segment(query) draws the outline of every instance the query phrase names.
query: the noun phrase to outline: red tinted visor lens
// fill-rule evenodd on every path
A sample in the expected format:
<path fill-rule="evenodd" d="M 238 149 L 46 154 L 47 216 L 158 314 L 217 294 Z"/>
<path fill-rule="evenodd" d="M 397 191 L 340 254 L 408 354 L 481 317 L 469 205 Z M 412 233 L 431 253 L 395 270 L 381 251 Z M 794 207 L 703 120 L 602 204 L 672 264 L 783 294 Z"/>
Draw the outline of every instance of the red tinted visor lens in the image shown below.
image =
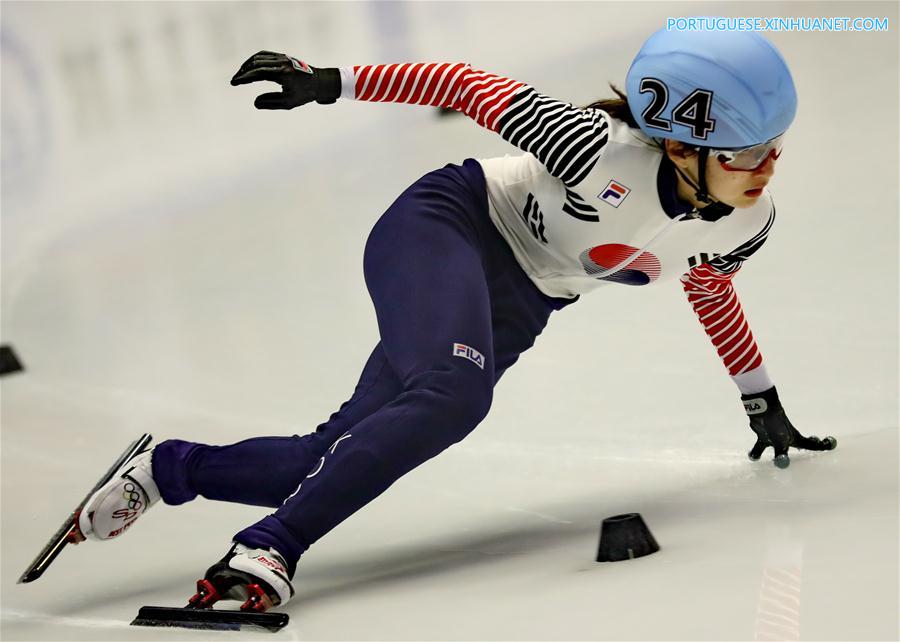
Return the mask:
<path fill-rule="evenodd" d="M 741 170 L 753 170 L 759 168 L 771 155 L 775 160 L 779 157 L 782 149 L 784 136 L 783 134 L 771 140 L 751 147 L 735 150 L 711 150 L 719 162 L 728 169 Z"/>

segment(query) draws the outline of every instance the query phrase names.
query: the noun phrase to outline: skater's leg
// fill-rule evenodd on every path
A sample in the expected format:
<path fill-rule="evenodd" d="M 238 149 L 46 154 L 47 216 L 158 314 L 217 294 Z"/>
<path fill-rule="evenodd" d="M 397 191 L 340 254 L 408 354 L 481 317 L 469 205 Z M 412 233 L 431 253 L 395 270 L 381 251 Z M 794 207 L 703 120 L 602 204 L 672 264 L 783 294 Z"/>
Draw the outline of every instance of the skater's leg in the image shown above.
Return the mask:
<path fill-rule="evenodd" d="M 330 447 L 297 490 L 276 513 L 236 535 L 235 540 L 252 547 L 273 547 L 284 555 L 291 569 L 302 552 L 313 542 L 386 489 L 402 475 L 466 436 L 483 419 L 491 404 L 494 375 L 494 365 L 489 294 L 477 241 L 463 223 L 454 203 L 436 202 L 429 190 L 407 191 L 375 226 L 367 245 L 364 264 L 367 284 L 374 303 L 385 354 L 405 386 L 403 392 L 392 401 L 351 428 Z"/>
<path fill-rule="evenodd" d="M 271 507 L 278 507 L 318 462 L 328 447 L 349 428 L 397 396 L 402 390 L 402 385 L 390 366 L 379 343 L 372 352 L 364 368 L 352 397 L 312 433 L 304 436 L 259 437 L 224 446 L 213 446 L 179 440 L 162 441 L 153 451 L 153 474 L 163 500 L 169 504 L 181 504 L 200 496 L 210 499 Z"/>

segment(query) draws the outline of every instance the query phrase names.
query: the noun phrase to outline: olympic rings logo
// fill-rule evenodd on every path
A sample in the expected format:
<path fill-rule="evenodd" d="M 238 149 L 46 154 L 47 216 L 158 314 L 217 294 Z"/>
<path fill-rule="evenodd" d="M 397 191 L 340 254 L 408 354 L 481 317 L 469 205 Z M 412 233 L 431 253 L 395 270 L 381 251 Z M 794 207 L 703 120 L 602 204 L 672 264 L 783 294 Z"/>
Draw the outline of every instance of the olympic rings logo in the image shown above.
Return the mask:
<path fill-rule="evenodd" d="M 125 484 L 123 493 L 123 497 L 126 501 L 129 509 L 137 511 L 140 511 L 143 505 L 141 498 L 141 494 L 137 489 L 136 485 L 130 482 Z"/>

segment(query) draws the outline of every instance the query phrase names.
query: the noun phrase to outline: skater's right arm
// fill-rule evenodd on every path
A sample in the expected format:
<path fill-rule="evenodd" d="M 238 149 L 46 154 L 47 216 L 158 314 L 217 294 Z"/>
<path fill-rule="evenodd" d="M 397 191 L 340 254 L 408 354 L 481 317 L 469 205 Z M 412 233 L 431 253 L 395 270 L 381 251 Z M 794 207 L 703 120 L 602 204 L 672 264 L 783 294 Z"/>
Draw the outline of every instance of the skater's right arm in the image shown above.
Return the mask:
<path fill-rule="evenodd" d="M 309 102 L 330 103 L 340 97 L 375 102 L 395 102 L 443 107 L 461 112 L 523 150 L 534 154 L 552 174 L 571 187 L 581 182 L 600 158 L 608 137 L 608 123 L 604 112 L 592 109 L 581 109 L 543 95 L 524 83 L 475 69 L 464 63 L 415 63 L 359 66 L 342 68 L 315 68 L 283 54 L 260 52 L 246 61 L 231 82 L 236 85 L 262 80 L 272 80 L 282 85 L 284 92 L 258 96 L 256 106 L 262 109 L 289 109 Z"/>

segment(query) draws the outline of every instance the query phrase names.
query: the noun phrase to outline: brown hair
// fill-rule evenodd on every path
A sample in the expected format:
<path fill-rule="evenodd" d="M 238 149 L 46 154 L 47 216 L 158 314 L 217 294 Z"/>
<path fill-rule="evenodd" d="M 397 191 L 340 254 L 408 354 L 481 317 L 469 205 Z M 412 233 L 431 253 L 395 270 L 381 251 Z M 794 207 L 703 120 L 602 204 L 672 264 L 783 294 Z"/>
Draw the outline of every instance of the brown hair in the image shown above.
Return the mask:
<path fill-rule="evenodd" d="M 627 102 L 627 97 L 625 93 L 620 90 L 611 83 L 608 84 L 617 97 L 617 98 L 602 99 L 584 107 L 600 109 L 608 113 L 612 117 L 622 121 L 632 128 L 639 128 L 639 127 L 632 114 Z"/>

